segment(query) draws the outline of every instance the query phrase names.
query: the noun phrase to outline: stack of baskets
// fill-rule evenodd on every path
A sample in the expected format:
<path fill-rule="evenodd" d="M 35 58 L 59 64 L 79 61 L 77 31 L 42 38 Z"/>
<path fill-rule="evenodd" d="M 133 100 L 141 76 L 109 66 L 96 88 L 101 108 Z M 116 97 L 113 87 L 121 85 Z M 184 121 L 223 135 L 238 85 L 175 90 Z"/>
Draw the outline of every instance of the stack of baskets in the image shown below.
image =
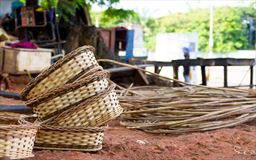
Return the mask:
<path fill-rule="evenodd" d="M 123 110 L 120 106 L 114 90 L 114 85 L 109 81 L 108 73 L 101 68 L 94 57 L 94 48 L 87 46 L 83 46 L 73 51 L 46 70 L 45 70 L 28 84 L 21 94 L 23 99 L 27 101 L 27 105 L 33 108 L 33 110 L 38 116 L 42 124 L 36 138 L 35 148 L 48 149 L 73 150 L 92 151 L 100 150 L 102 147 L 102 143 L 104 132 L 104 125 L 110 120 L 115 118 L 121 114 Z"/>

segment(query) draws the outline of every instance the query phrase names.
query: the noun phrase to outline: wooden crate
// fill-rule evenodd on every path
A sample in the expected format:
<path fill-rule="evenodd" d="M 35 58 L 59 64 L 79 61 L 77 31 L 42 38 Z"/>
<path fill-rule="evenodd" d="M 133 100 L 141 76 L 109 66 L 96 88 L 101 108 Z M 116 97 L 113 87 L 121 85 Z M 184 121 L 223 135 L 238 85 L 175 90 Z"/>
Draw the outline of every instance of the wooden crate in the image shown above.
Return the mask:
<path fill-rule="evenodd" d="M 27 73 L 26 70 L 30 72 L 31 73 L 38 73 L 42 71 L 43 69 L 48 68 L 51 64 L 51 60 L 52 50 L 50 49 L 44 49 L 40 48 L 36 49 L 30 49 L 12 48 L 4 46 L 3 48 L 2 46 L 2 52 L 0 52 L 0 56 L 1 60 L 0 59 L 1 64 L 1 68 L 2 72 L 13 74 L 22 74 Z"/>

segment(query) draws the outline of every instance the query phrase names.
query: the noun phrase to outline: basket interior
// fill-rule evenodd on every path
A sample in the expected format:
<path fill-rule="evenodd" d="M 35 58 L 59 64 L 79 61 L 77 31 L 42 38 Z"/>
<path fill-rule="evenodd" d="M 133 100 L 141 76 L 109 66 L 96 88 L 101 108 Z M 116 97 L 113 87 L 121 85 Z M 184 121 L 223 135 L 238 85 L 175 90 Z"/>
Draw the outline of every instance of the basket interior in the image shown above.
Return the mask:
<path fill-rule="evenodd" d="M 38 125 L 36 120 L 36 116 L 34 115 L 26 115 L 17 113 L 5 112 L 0 112 L 0 127 L 13 126 L 29 126 L 33 128 Z"/>
<path fill-rule="evenodd" d="M 0 124 L 0 126 L 11 125 L 19 125 L 20 123 L 16 120 L 5 119 L 1 119 Z"/>
<path fill-rule="evenodd" d="M 1 112 L 0 113 L 0 126 L 13 125 L 17 125 L 22 124 L 22 120 L 21 116 L 23 115 L 17 113 Z"/>

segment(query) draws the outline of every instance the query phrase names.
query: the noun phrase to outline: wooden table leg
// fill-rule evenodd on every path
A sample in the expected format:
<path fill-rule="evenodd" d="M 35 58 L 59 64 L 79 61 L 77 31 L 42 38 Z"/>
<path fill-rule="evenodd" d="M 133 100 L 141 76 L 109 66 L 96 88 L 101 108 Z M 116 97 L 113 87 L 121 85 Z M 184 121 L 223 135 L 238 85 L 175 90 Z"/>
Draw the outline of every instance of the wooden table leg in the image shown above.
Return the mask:
<path fill-rule="evenodd" d="M 254 66 L 250 66 L 250 88 L 253 88 L 253 72 Z"/>
<path fill-rule="evenodd" d="M 227 71 L 228 73 L 227 67 L 228 66 L 223 66 L 224 68 L 224 87 L 228 87 L 228 74 Z"/>
<path fill-rule="evenodd" d="M 206 74 L 206 66 L 201 66 L 201 70 L 202 80 L 202 85 L 207 85 Z"/>
<path fill-rule="evenodd" d="M 158 74 L 160 74 L 161 70 L 162 70 L 163 66 L 161 66 L 155 65 L 154 68 L 154 72 Z"/>
<path fill-rule="evenodd" d="M 160 66 L 156 65 L 154 67 L 154 73 L 160 74 L 159 73 L 159 67 Z"/>
<path fill-rule="evenodd" d="M 173 78 L 178 80 L 178 70 L 179 66 L 173 66 Z M 178 86 L 180 85 L 176 82 L 173 82 L 174 86 Z"/>

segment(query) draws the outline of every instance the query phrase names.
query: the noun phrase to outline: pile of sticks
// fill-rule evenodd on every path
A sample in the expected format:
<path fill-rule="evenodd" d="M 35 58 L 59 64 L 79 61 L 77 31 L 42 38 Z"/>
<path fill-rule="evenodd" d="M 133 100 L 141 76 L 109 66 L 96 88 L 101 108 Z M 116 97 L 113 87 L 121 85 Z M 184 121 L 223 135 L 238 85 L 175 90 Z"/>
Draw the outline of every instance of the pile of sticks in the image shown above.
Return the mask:
<path fill-rule="evenodd" d="M 120 102 L 125 111 L 121 117 L 121 124 L 130 128 L 140 129 L 152 133 L 167 133 L 178 134 L 187 132 L 204 131 L 234 126 L 256 119 L 256 98 L 249 97 L 247 92 L 241 92 L 222 89 L 213 89 L 196 86 L 188 86 L 175 88 L 167 87 L 162 87 L 149 86 L 145 87 L 135 87 L 125 92 L 120 93 Z"/>
<path fill-rule="evenodd" d="M 132 65 L 121 63 L 113 60 L 105 59 L 101 59 L 97 61 L 110 63 L 121 66 L 129 67 L 141 71 L 146 74 L 157 76 L 161 79 L 177 83 L 183 87 L 162 87 L 156 86 L 134 87 L 131 86 L 126 89 L 120 86 L 117 91 L 121 105 L 125 110 L 121 117 L 121 124 L 129 128 L 139 129 L 150 133 L 177 134 L 191 132 L 212 130 L 227 127 L 231 127 L 254 120 L 256 119 L 256 98 L 248 94 L 248 90 L 225 88 L 217 88 L 190 84 L 174 79 L 162 76 Z"/>

